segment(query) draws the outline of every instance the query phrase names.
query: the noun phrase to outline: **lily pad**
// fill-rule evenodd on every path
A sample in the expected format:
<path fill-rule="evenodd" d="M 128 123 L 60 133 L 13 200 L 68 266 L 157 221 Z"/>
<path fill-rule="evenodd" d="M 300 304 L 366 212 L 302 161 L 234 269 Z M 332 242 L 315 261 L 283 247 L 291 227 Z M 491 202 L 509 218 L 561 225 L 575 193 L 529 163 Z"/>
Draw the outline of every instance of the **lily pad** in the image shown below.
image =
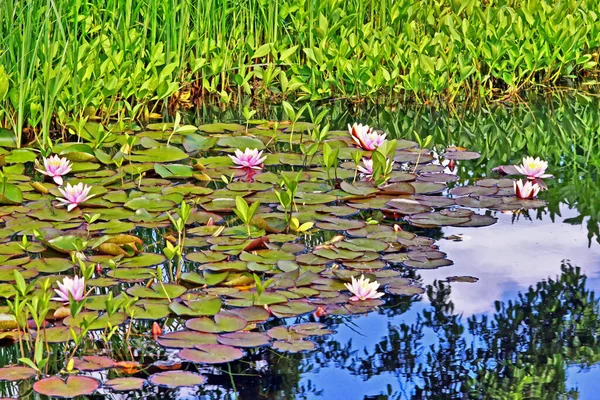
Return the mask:
<path fill-rule="evenodd" d="M 139 378 L 131 377 L 122 377 L 120 378 L 116 378 L 106 381 L 103 385 L 104 388 L 107 388 L 117 392 L 124 391 L 131 391 L 138 390 L 142 389 L 146 381 L 147 380 Z"/>
<path fill-rule="evenodd" d="M 43 379 L 34 383 L 33 388 L 37 393 L 51 397 L 68 398 L 73 398 L 79 396 L 92 394 L 99 388 L 99 382 L 93 378 L 85 376 L 70 376 L 64 381 L 60 378 L 56 376 Z"/>
<path fill-rule="evenodd" d="M 237 332 L 233 333 L 229 333 L 221 335 L 217 337 L 218 342 L 225 345 L 237 347 L 256 347 L 265 346 L 269 344 L 270 340 L 269 336 L 261 333 L 251 332 Z"/>
<path fill-rule="evenodd" d="M 245 328 L 247 324 L 246 320 L 240 317 L 227 313 L 222 312 L 214 316 L 214 322 L 212 319 L 205 317 L 191 319 L 186 322 L 186 328 L 202 332 L 211 333 L 234 332 L 239 331 Z"/>
<path fill-rule="evenodd" d="M 198 345 L 209 344 L 217 344 L 217 335 L 210 333 L 203 333 L 195 331 L 184 330 L 180 331 L 170 332 L 157 338 L 158 343 L 165 347 L 174 348 L 193 348 Z"/>
<path fill-rule="evenodd" d="M 291 341 L 275 341 L 273 344 L 273 348 L 280 351 L 284 352 L 295 353 L 306 351 L 310 351 L 315 350 L 316 346 L 314 342 L 307 340 L 293 340 Z"/>
<path fill-rule="evenodd" d="M 178 353 L 178 357 L 195 363 L 216 364 L 234 361 L 243 357 L 243 351 L 235 347 L 217 344 L 207 344 L 203 345 L 196 345 L 194 349 L 186 349 L 182 350 Z"/>
<path fill-rule="evenodd" d="M 145 286 L 134 286 L 126 290 L 129 295 L 141 298 L 156 299 L 172 299 L 176 298 L 180 296 L 186 292 L 186 288 L 180 285 L 165 283 L 166 284 L 156 283 L 149 288 Z"/>
<path fill-rule="evenodd" d="M 201 375 L 186 371 L 166 371 L 151 376 L 148 380 L 153 384 L 159 386 L 168 388 L 191 387 L 197 386 L 202 384 L 205 382 L 205 378 Z"/>
<path fill-rule="evenodd" d="M 18 366 L 8 366 L 6 367 L 0 368 L 0 381 L 8 381 L 12 382 L 15 381 L 28 379 L 32 377 L 37 375 L 37 372 L 33 369 L 28 367 Z"/>

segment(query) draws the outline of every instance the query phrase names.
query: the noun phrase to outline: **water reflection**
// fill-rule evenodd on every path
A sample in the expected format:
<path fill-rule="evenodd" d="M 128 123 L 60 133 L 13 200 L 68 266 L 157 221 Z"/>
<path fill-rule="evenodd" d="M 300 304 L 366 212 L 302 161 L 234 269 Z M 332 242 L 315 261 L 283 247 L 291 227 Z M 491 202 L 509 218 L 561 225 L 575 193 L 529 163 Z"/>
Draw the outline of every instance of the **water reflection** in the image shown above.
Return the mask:
<path fill-rule="evenodd" d="M 456 312 L 452 298 L 454 287 L 439 280 L 429 286 L 426 295 L 430 304 L 417 313 L 402 315 L 390 322 L 387 333 L 376 340 L 376 344 L 358 346 L 349 339 L 346 344 L 327 343 L 325 353 L 344 357 L 349 350 L 351 356 L 342 363 L 335 363 L 335 368 L 345 368 L 366 383 L 358 392 L 351 392 L 348 387 L 338 386 L 350 398 L 362 398 L 372 380 L 386 375 L 390 387 L 380 386 L 378 393 L 363 398 L 392 399 L 409 398 L 419 399 L 474 398 L 541 398 L 545 399 L 572 398 L 579 392 L 568 383 L 567 368 L 574 365 L 582 367 L 593 365 L 600 360 L 600 349 L 598 342 L 600 308 L 594 293 L 587 288 L 586 277 L 579 268 L 564 262 L 558 278 L 541 281 L 506 302 L 496 301 L 495 312 L 466 318 Z M 324 399 L 334 394 L 331 383 L 325 381 Z M 323 359 L 313 357 L 310 361 L 323 366 Z"/>

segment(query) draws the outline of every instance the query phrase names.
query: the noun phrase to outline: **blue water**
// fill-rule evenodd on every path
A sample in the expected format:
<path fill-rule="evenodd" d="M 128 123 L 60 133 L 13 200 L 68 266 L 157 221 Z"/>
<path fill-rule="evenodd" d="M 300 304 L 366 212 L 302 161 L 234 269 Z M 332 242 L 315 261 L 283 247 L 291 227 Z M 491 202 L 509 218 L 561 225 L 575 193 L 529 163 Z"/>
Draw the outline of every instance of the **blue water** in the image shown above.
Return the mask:
<path fill-rule="evenodd" d="M 468 275 L 480 278 L 476 283 L 452 283 L 450 299 L 454 305 L 454 313 L 462 316 L 461 321 L 465 324 L 468 317 L 487 315 L 491 317 L 495 311 L 494 304 L 496 300 L 507 302 L 536 283 L 560 275 L 562 261 L 567 259 L 579 267 L 588 278 L 586 287 L 590 290 L 600 293 L 600 246 L 596 241 L 588 242 L 585 225 L 574 226 L 561 222 L 566 218 L 574 217 L 578 213 L 563 205 L 560 210 L 562 215 L 553 222 L 547 214 L 532 213 L 533 219 L 520 218 L 514 221 L 512 214 L 495 213 L 499 219 L 497 224 L 484 228 L 443 228 L 444 236 L 456 234 L 468 235 L 471 239 L 458 242 L 440 239 L 439 246 L 456 265 L 444 268 L 418 271 L 425 285 L 454 276 Z M 321 368 L 315 372 L 303 374 L 300 384 L 313 384 L 320 393 L 306 398 L 340 399 L 409 398 L 414 395 L 414 386 L 423 383 L 418 379 L 409 379 L 406 375 L 387 372 L 366 379 L 337 364 Z M 377 313 L 350 317 L 351 324 L 340 325 L 334 339 L 341 344 L 350 342 L 354 351 L 371 355 L 376 353 L 375 346 L 388 332 L 388 325 L 413 324 L 427 310 L 431 308 L 426 295 L 413 304 L 407 312 L 391 318 Z M 579 390 L 579 399 L 597 399 L 600 388 L 600 366 L 582 369 L 578 364 L 567 368 L 566 387 Z M 427 364 L 425 355 L 430 345 L 438 345 L 441 337 L 432 330 L 425 328 L 419 343 L 420 362 Z M 461 336 L 469 343 L 474 340 L 466 329 Z M 389 384 L 393 395 L 387 397 Z"/>

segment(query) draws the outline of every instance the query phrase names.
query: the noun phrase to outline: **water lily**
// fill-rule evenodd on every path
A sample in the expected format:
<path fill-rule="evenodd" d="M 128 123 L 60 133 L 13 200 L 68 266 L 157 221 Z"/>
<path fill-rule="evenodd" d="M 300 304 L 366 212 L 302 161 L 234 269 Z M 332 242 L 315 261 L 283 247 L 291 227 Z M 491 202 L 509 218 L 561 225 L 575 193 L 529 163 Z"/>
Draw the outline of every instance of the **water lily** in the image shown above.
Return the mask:
<path fill-rule="evenodd" d="M 85 281 L 83 277 L 79 278 L 80 277 L 76 276 L 72 279 L 66 276 L 62 282 L 57 282 L 59 289 L 54 289 L 58 297 L 54 297 L 53 300 L 64 302 L 70 302 L 69 295 L 70 293 L 74 300 L 78 301 L 82 300 L 85 296 Z"/>
<path fill-rule="evenodd" d="M 547 178 L 553 177 L 549 174 L 544 174 L 548 166 L 547 162 L 542 160 L 538 157 L 534 159 L 533 157 L 524 157 L 521 166 L 515 166 L 516 170 L 521 174 L 526 176 L 528 179 Z"/>
<path fill-rule="evenodd" d="M 358 124 L 354 123 L 352 126 L 348 125 L 349 132 L 354 140 L 362 149 L 370 151 L 377 149 L 384 142 L 386 138 L 386 134 L 379 134 L 375 132 L 375 130 L 367 125 Z"/>
<path fill-rule="evenodd" d="M 63 184 L 63 180 L 62 176 L 70 172 L 72 168 L 70 161 L 65 158 L 59 157 L 57 154 L 48 158 L 43 158 L 44 169 L 36 168 L 36 170 L 43 174 L 52 178 L 56 184 L 61 185 Z"/>
<path fill-rule="evenodd" d="M 376 299 L 384 295 L 384 293 L 376 292 L 380 285 L 377 281 L 370 282 L 370 280 L 365 278 L 363 274 L 358 280 L 352 277 L 352 283 L 345 283 L 346 287 L 351 293 L 355 295 L 349 299 L 352 301 L 362 301 L 370 299 Z"/>
<path fill-rule="evenodd" d="M 364 166 L 357 166 L 358 171 L 361 173 L 361 177 L 369 179 L 372 179 L 373 169 L 373 160 L 364 158 L 363 157 L 362 162 Z"/>
<path fill-rule="evenodd" d="M 235 150 L 235 156 L 228 155 L 237 166 L 233 168 L 249 168 L 257 170 L 262 169 L 262 163 L 266 160 L 266 156 L 261 158 L 263 152 L 256 149 L 252 149 L 246 148 L 244 152 L 238 149 Z"/>
<path fill-rule="evenodd" d="M 535 198 L 540 190 L 540 186 L 536 183 L 533 183 L 527 179 L 524 184 L 522 180 L 518 180 L 514 182 L 514 188 L 516 196 L 521 199 L 531 199 Z"/>
<path fill-rule="evenodd" d="M 57 188 L 64 197 L 65 198 L 58 198 L 56 199 L 67 206 L 67 210 L 70 211 L 75 208 L 81 203 L 84 202 L 92 197 L 89 194 L 91 187 L 82 183 L 72 186 L 68 182 L 67 186 Z"/>

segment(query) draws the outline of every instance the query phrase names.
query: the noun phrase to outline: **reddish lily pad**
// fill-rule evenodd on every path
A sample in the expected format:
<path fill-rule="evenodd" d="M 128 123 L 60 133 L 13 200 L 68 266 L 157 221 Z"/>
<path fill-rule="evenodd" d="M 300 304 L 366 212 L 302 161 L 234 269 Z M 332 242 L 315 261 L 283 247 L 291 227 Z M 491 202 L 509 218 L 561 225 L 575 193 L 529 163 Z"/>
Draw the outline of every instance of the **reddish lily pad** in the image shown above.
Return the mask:
<path fill-rule="evenodd" d="M 33 369 L 28 367 L 20 366 L 9 366 L 0 368 L 0 381 L 10 381 L 25 380 L 37 375 L 37 372 Z"/>
<path fill-rule="evenodd" d="M 133 377 L 123 377 L 119 378 L 112 379 L 104 383 L 102 387 L 107 388 L 117 392 L 122 391 L 129 391 L 138 390 L 142 389 L 146 381 L 147 380 L 139 378 Z"/>
<path fill-rule="evenodd" d="M 198 345 L 209 344 L 217 344 L 217 335 L 209 333 L 203 333 L 195 331 L 184 330 L 180 331 L 170 332 L 157 338 L 158 343 L 165 347 L 174 348 L 193 348 Z"/>
<path fill-rule="evenodd" d="M 315 350 L 316 346 L 314 342 L 306 340 L 293 340 L 291 341 L 275 341 L 273 344 L 273 348 L 277 350 L 285 352 L 294 353 L 305 351 L 310 351 Z"/>
<path fill-rule="evenodd" d="M 207 344 L 203 345 L 198 345 L 193 349 L 183 349 L 178 354 L 179 357 L 185 360 L 197 363 L 216 364 L 234 361 L 243 357 L 243 351 L 235 347 L 218 344 Z"/>
<path fill-rule="evenodd" d="M 92 395 L 98 388 L 100 383 L 96 379 L 86 376 L 70 376 L 64 381 L 60 378 L 56 376 L 43 379 L 34 383 L 33 388 L 37 393 L 51 397 L 67 398 L 71 398 L 84 395 Z"/>
<path fill-rule="evenodd" d="M 78 358 L 74 359 L 74 368 L 83 371 L 96 371 L 110 368 L 116 365 L 115 361 L 108 357 L 102 356 L 83 356 L 82 358 Z"/>
<path fill-rule="evenodd" d="M 217 337 L 218 342 L 225 345 L 239 347 L 257 347 L 264 346 L 269 344 L 270 340 L 269 336 L 261 333 L 253 332 L 237 332 L 233 333 L 229 333 L 221 335 Z"/>

